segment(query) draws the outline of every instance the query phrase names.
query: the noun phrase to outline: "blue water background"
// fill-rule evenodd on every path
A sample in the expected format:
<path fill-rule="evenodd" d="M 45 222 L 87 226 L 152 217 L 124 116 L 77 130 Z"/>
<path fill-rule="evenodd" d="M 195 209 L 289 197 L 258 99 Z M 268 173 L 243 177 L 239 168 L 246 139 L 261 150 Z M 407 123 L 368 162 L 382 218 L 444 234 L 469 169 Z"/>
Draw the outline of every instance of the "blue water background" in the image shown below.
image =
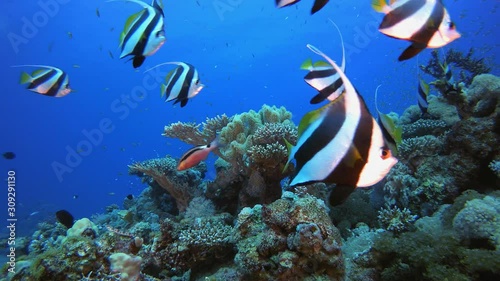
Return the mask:
<path fill-rule="evenodd" d="M 52 15 L 31 34 L 22 31 L 26 21 L 43 20 L 41 4 L 54 1 L 3 0 L 0 6 L 2 101 L 0 105 L 0 152 L 13 151 L 18 156 L 13 160 L 0 159 L 1 178 L 5 179 L 12 168 L 16 173 L 17 216 L 20 235 L 31 233 L 36 222 L 54 218 L 54 211 L 67 208 L 78 219 L 105 210 L 105 206 L 115 203 L 121 205 L 126 194 L 138 195 L 145 187 L 138 178 L 127 174 L 127 166 L 135 162 L 168 155 L 179 157 L 191 146 L 162 136 L 164 126 L 177 121 L 200 123 L 223 112 L 229 116 L 250 110 L 259 110 L 263 104 L 284 106 L 293 113 L 293 119 L 297 124 L 303 114 L 317 107 L 309 104 L 309 100 L 316 92 L 301 80 L 306 73 L 298 68 L 306 58 L 321 59 L 304 46 L 312 43 L 340 63 L 341 47 L 338 34 L 327 18 L 334 20 L 343 33 L 347 55 L 347 74 L 364 98 L 369 108 L 374 112 L 374 90 L 380 83 L 379 109 L 384 112 L 394 111 L 401 114 L 405 108 L 416 103 L 417 59 L 401 63 L 396 59 L 408 43 L 389 38 L 375 31 L 383 16 L 371 10 L 370 1 L 333 0 L 322 10 L 313 16 L 308 14 L 313 0 L 305 0 L 292 7 L 276 9 L 272 0 L 164 1 L 165 7 L 167 43 L 153 56 L 147 58 L 143 66 L 136 71 L 129 62 L 119 59 L 118 38 L 127 17 L 140 10 L 139 6 L 121 2 L 107 3 L 95 0 L 77 1 L 60 1 L 57 12 Z M 499 37 L 498 1 L 491 0 L 475 1 L 458 0 L 444 2 L 463 37 L 443 49 L 454 48 L 465 52 L 473 46 L 478 57 L 485 55 L 494 67 L 493 73 L 499 74 Z M 160 97 L 159 84 L 144 70 L 166 61 L 186 61 L 196 66 L 206 87 L 183 108 L 165 102 Z M 40 64 L 57 66 L 69 73 L 71 86 L 78 91 L 63 98 L 50 98 L 30 92 L 18 83 L 21 70 L 34 70 L 30 68 L 10 68 L 21 64 Z M 53 168 L 54 161 L 66 165 L 68 150 L 77 150 L 82 141 L 89 141 L 82 131 L 98 130 L 101 122 L 111 122 L 113 130 L 83 154 L 81 161 L 59 180 Z M 130 103 L 123 100 L 124 95 L 135 95 L 146 83 L 157 84 Z M 426 50 L 417 58 L 422 65 L 427 61 L 431 51 Z M 11 41 L 13 34 L 26 38 L 20 45 L 13 45 Z M 7 184 L 2 179 L 1 196 L 6 203 Z M 7 216 L 7 205 L 0 211 L 3 219 Z M 166 66 L 160 69 L 163 75 L 173 67 Z M 207 163 L 212 166 L 216 156 L 210 156 Z M 97 18 L 96 7 L 101 14 Z"/>

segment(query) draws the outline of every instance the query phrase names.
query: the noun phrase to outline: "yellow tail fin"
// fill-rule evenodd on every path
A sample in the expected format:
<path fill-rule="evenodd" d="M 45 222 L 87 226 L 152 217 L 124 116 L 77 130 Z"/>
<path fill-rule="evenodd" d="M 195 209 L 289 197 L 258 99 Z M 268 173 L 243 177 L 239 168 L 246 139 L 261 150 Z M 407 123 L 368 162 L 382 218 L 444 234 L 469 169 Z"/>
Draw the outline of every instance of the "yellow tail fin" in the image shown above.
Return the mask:
<path fill-rule="evenodd" d="M 387 5 L 386 0 L 372 0 L 372 8 L 378 12 L 384 12 L 384 9 Z"/>
<path fill-rule="evenodd" d="M 21 74 L 20 82 L 18 83 L 23 84 L 30 83 L 32 81 L 32 77 L 27 73 L 23 71 Z"/>

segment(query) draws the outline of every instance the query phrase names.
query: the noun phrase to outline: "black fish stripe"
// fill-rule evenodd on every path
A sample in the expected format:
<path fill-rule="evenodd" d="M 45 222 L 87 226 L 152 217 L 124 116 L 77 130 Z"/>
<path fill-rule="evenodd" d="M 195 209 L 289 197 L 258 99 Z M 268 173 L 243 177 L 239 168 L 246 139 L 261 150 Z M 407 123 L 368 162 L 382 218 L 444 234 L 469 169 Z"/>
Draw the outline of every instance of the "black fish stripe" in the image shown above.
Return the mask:
<path fill-rule="evenodd" d="M 311 10 L 311 14 L 313 14 L 315 13 L 324 7 L 329 1 L 330 0 L 315 0 L 313 6 Z"/>
<path fill-rule="evenodd" d="M 62 73 L 63 74 L 59 76 L 57 80 L 51 87 L 47 92 L 45 95 L 50 96 L 56 96 L 60 89 L 61 89 L 66 86 L 63 84 L 67 75 L 68 74 Z"/>
<path fill-rule="evenodd" d="M 177 98 L 177 102 L 188 99 L 188 97 L 190 90 L 191 83 L 193 79 L 195 70 L 193 66 L 189 64 L 186 63 L 187 67 L 187 69 L 183 69 L 183 72 L 187 72 L 184 78 L 184 79 L 181 90 Z"/>
<path fill-rule="evenodd" d="M 331 84 L 324 89 L 319 92 L 322 93 L 322 94 L 328 96 L 336 91 L 341 87 L 343 86 L 343 82 L 341 78 L 339 76 L 338 80 L 337 78 L 333 84 Z"/>
<path fill-rule="evenodd" d="M 55 71 L 57 70 L 51 69 L 49 71 L 37 78 L 33 80 L 27 88 L 28 89 L 34 89 L 40 85 L 41 85 L 47 82 L 54 77 L 59 72 Z"/>
<path fill-rule="evenodd" d="M 325 116 L 321 123 L 314 131 L 311 135 L 302 145 L 297 151 L 294 156 L 296 160 L 296 172 L 298 173 L 306 163 L 310 160 L 334 138 L 336 137 L 346 119 L 345 97 L 342 97 L 342 99 L 335 102 L 325 109 L 327 115 L 335 115 L 335 118 Z M 308 183 L 300 183 L 304 185 Z"/>
<path fill-rule="evenodd" d="M 193 154 L 197 152 L 198 151 L 205 149 L 206 145 L 199 145 L 189 150 L 181 157 L 180 162 L 184 161 L 188 158 Z"/>
<path fill-rule="evenodd" d="M 319 93 L 311 99 L 310 103 L 312 104 L 316 104 L 322 102 L 335 92 L 341 87 L 343 86 L 343 82 L 340 77 L 339 77 L 334 83 L 319 91 Z"/>
<path fill-rule="evenodd" d="M 358 93 L 358 97 L 360 101 L 360 107 L 361 115 L 353 139 L 353 145 L 358 151 L 363 161 L 358 161 L 352 166 L 348 166 L 346 162 L 343 158 L 339 164 L 325 180 L 325 182 L 335 183 L 341 185 L 357 186 L 357 182 L 359 181 L 360 175 L 368 157 L 371 146 L 371 142 L 374 119 L 368 110 L 364 101 Z M 346 179 L 346 182 L 341 182 L 338 180 L 343 178 Z M 345 155 L 349 157 L 349 154 Z"/>
<path fill-rule="evenodd" d="M 125 47 L 126 46 L 128 41 L 133 37 L 136 32 L 139 32 L 139 30 L 145 21 L 148 19 L 149 15 L 149 10 L 145 8 L 145 12 L 135 21 L 129 31 L 125 36 L 124 41 L 123 39 L 122 52 Z M 142 55 L 142 53 L 136 53 L 135 51 L 140 42 L 144 40 L 144 36 L 141 36 L 141 38 L 134 48 L 133 52 L 130 54 L 138 55 Z"/>
<path fill-rule="evenodd" d="M 416 33 L 411 36 L 410 40 L 414 42 L 421 43 L 427 45 L 431 39 L 438 30 L 440 25 L 443 20 L 444 16 L 444 12 L 445 10 L 443 5 L 438 1 L 436 1 L 436 5 L 434 6 L 430 16 L 425 23 Z"/>
<path fill-rule="evenodd" d="M 411 0 L 397 8 L 392 11 L 385 16 L 378 29 L 382 29 L 389 28 L 396 25 L 407 18 L 410 17 L 426 4 L 426 0 Z"/>
<path fill-rule="evenodd" d="M 133 54 L 138 55 L 143 55 L 150 36 L 154 29 L 157 25 L 161 17 L 159 13 L 155 13 L 153 18 L 149 23 L 146 28 L 143 35 L 139 41 L 134 48 L 133 53 Z"/>
<path fill-rule="evenodd" d="M 315 79 L 326 78 L 332 76 L 333 76 L 338 73 L 332 68 L 328 68 L 330 69 L 316 70 L 311 71 L 303 78 L 306 79 Z"/>
<path fill-rule="evenodd" d="M 173 89 L 175 85 L 179 82 L 180 82 L 179 80 L 184 70 L 185 69 L 181 66 L 178 66 L 174 71 L 174 72 L 170 80 L 168 83 L 166 90 L 166 99 L 168 100 Z M 178 99 L 178 96 L 176 96 L 175 99 Z"/>

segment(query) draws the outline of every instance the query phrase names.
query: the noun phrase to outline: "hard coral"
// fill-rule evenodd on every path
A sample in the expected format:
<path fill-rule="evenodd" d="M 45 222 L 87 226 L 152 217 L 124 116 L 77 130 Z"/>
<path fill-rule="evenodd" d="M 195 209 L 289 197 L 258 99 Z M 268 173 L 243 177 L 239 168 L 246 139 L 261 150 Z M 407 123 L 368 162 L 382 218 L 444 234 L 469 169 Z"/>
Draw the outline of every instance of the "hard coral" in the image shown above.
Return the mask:
<path fill-rule="evenodd" d="M 405 208 L 401 209 L 395 206 L 391 207 L 387 206 L 387 207 L 380 210 L 378 216 L 379 221 L 383 228 L 389 231 L 396 233 L 400 233 L 408 230 L 410 225 L 414 222 L 417 216 L 411 214 L 409 210 Z"/>
<path fill-rule="evenodd" d="M 461 239 L 476 242 L 483 240 L 494 249 L 500 250 L 500 220 L 498 219 L 500 216 L 500 199 L 495 197 L 487 196 L 482 199 L 474 199 L 466 203 L 464 208 L 456 215 L 453 221 L 453 226 Z"/>
<path fill-rule="evenodd" d="M 183 212 L 193 198 L 201 193 L 201 191 L 198 187 L 201 183 L 206 171 L 206 166 L 202 165 L 198 165 L 195 169 L 191 169 L 179 172 L 176 168 L 176 160 L 168 156 L 160 159 L 153 159 L 140 163 L 136 163 L 129 166 L 129 173 L 138 175 L 141 177 L 150 177 L 171 195 L 175 200 L 179 211 Z"/>
<path fill-rule="evenodd" d="M 243 209 L 238 218 L 238 228 L 241 238 L 237 244 L 238 252 L 235 258 L 235 263 L 243 276 L 242 280 L 301 280 L 306 277 L 333 280 L 342 280 L 345 273 L 342 255 L 340 249 L 341 244 L 340 235 L 328 216 L 326 207 L 322 201 L 307 195 L 302 198 L 295 196 L 289 192 L 285 192 L 284 197 L 267 206 L 256 205 L 253 209 L 247 208 Z"/>

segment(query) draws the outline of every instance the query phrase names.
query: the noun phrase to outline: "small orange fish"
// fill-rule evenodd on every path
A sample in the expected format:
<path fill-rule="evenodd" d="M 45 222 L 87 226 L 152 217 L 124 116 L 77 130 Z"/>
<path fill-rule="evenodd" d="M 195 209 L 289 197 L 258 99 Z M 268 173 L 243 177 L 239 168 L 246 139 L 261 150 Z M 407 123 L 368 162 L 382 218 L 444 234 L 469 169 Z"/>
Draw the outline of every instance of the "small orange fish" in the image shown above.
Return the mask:
<path fill-rule="evenodd" d="M 207 158 L 208 154 L 219 146 L 219 141 L 218 137 L 209 144 L 207 145 L 200 145 L 192 148 L 185 153 L 181 158 L 177 167 L 177 171 L 182 171 L 191 168 L 195 166 Z"/>

